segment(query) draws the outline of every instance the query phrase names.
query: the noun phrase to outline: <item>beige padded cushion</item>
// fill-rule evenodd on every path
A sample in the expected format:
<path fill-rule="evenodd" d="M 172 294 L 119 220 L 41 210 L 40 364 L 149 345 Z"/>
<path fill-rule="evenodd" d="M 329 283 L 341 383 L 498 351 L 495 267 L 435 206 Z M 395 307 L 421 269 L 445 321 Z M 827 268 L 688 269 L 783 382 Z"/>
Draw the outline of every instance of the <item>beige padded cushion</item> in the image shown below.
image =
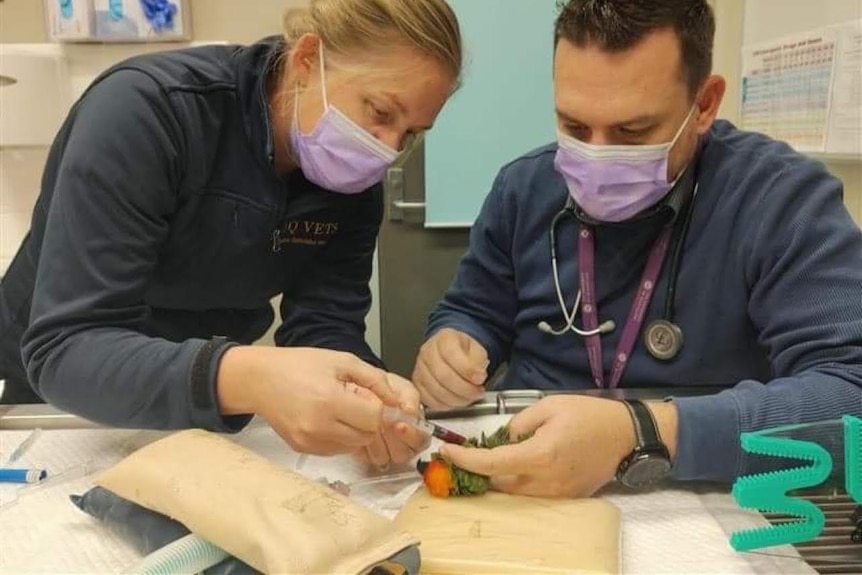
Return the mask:
<path fill-rule="evenodd" d="M 484 574 L 611 574 L 620 572 L 620 511 L 612 504 L 601 499 L 556 500 L 515 496 L 492 492 L 473 497 L 434 498 L 422 487 L 411 498 L 396 518 L 396 524 L 421 539 L 422 575 Z"/>
<path fill-rule="evenodd" d="M 178 520 L 193 532 L 264 573 L 318 574 L 365 573 L 416 542 L 415 538 L 385 518 L 357 504 L 331 489 L 283 468 L 221 436 L 199 430 L 190 430 L 174 434 L 139 450 L 100 476 L 97 481 L 99 485 L 142 506 Z"/>

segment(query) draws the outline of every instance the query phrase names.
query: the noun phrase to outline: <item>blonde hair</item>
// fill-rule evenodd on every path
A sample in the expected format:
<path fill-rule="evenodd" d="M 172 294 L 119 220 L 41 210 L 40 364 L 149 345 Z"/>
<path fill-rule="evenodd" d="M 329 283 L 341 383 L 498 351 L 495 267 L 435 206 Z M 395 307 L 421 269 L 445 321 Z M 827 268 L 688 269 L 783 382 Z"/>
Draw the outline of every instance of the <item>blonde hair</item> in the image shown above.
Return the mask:
<path fill-rule="evenodd" d="M 457 83 L 461 76 L 463 52 L 460 30 L 455 13 L 445 0 L 310 0 L 309 6 L 290 9 L 284 15 L 284 36 L 287 46 L 292 47 L 303 34 L 314 33 L 320 37 L 328 53 L 348 54 L 352 51 L 372 48 L 388 41 L 402 41 L 437 60 L 452 73 Z"/>

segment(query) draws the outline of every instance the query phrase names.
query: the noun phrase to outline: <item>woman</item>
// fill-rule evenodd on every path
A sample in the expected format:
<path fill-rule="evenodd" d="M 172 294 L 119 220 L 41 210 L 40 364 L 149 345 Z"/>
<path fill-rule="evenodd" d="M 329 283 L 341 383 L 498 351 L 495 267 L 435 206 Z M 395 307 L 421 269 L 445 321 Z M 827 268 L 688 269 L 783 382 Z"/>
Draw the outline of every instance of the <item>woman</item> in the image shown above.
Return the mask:
<path fill-rule="evenodd" d="M 0 286 L 0 379 L 7 378 L 7 400 L 21 398 L 27 379 L 45 400 L 65 410 L 109 425 L 166 429 L 198 427 L 219 431 L 238 431 L 257 413 L 297 450 L 320 454 L 365 450 L 377 464 L 408 458 L 421 440 L 412 428 L 399 427 L 401 444 L 380 439 L 382 404 L 418 407 L 418 396 L 410 383 L 384 371 L 364 340 L 372 257 L 383 210 L 380 183 L 387 168 L 416 136 L 429 129 L 459 80 L 462 57 L 458 22 L 445 0 L 312 0 L 309 7 L 287 13 L 284 35 L 249 46 L 214 46 L 143 56 L 121 63 L 98 78 L 72 110 L 51 148 L 30 232 Z M 250 346 L 273 322 L 269 299 L 283 293 L 277 348 Z"/>

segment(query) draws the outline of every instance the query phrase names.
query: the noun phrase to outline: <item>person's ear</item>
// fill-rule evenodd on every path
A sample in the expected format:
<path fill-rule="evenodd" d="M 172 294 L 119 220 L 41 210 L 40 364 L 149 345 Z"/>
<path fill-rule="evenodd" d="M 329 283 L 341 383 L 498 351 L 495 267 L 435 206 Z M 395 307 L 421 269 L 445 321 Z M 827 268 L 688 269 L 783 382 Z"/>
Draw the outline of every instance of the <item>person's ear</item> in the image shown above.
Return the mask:
<path fill-rule="evenodd" d="M 288 60 L 289 64 L 289 77 L 293 86 L 298 85 L 304 87 L 312 83 L 313 79 L 319 77 L 319 53 L 321 42 L 319 35 L 311 33 L 306 33 L 298 39 L 289 54 Z"/>
<path fill-rule="evenodd" d="M 707 78 L 699 92 L 696 102 L 697 107 L 695 120 L 697 133 L 701 135 L 707 132 L 715 120 L 717 116 L 726 91 L 726 81 L 721 75 L 712 75 Z"/>

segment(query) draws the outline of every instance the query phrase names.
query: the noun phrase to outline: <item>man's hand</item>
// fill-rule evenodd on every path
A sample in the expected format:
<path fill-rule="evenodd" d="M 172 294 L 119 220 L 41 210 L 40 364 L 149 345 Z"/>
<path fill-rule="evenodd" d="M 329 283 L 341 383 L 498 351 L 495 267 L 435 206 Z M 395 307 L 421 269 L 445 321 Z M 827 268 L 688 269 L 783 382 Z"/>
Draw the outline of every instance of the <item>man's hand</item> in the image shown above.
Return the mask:
<path fill-rule="evenodd" d="M 384 420 L 381 430 L 372 443 L 359 451 L 356 455 L 359 459 L 382 470 L 388 469 L 390 465 L 400 465 L 409 461 L 428 447 L 431 441 L 431 436 L 404 422 L 392 422 Z M 400 409 L 410 415 L 418 415 L 420 407 L 420 394 L 411 382 L 393 373 L 387 374 L 389 384 L 399 397 Z"/>
<path fill-rule="evenodd" d="M 487 378 L 488 356 L 486 351 L 476 340 L 462 332 L 447 328 L 439 331 L 426 342 L 420 350 L 413 373 L 413 380 L 420 392 L 422 401 L 427 406 L 433 409 L 444 409 L 460 407 L 471 404 L 484 396 L 484 384 Z"/>
<path fill-rule="evenodd" d="M 510 423 L 510 436 L 514 438 L 531 433 L 535 434 L 525 441 L 488 450 L 448 445 L 441 446 L 441 454 L 455 465 L 490 477 L 493 489 L 515 494 L 550 497 L 589 497 L 613 479 L 620 462 L 635 448 L 636 440 L 632 419 L 625 405 L 617 401 L 583 396 L 558 396 L 547 397 L 513 417 Z M 671 404 L 650 403 L 662 436 L 673 456 L 676 444 L 676 408 Z"/>

